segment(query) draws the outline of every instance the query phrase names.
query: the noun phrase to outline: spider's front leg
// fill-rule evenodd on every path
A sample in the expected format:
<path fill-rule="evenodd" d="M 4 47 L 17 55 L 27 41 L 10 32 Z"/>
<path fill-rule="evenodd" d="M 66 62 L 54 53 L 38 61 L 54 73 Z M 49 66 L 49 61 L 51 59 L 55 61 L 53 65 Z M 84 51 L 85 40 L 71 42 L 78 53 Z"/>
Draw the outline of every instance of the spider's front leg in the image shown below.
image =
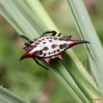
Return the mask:
<path fill-rule="evenodd" d="M 34 42 L 27 37 L 23 35 L 20 36 L 25 39 L 31 44 Z"/>

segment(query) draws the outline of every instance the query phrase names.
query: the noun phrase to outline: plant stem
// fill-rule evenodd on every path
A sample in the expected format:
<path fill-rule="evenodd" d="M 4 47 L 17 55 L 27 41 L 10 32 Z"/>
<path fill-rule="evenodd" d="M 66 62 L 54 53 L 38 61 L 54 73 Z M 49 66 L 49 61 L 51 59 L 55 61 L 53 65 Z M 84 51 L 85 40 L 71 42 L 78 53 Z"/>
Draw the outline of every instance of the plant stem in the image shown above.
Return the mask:
<path fill-rule="evenodd" d="M 86 49 L 87 48 L 91 66 L 91 69 L 94 76 L 99 87 L 102 94 L 103 94 L 103 51 L 102 46 L 98 37 L 93 26 L 89 16 L 85 7 L 83 0 L 67 0 L 70 6 L 75 22 L 77 26 L 78 31 L 79 31 L 82 38 L 87 40 L 90 41 L 91 44 L 90 45 L 86 45 Z"/>
<path fill-rule="evenodd" d="M 3 102 L 4 103 L 5 100 L 5 103 L 30 103 L 28 102 L 25 100 L 24 100 L 21 98 L 13 94 L 7 90 L 3 88 L 0 86 L 0 102 L 2 103 Z"/>

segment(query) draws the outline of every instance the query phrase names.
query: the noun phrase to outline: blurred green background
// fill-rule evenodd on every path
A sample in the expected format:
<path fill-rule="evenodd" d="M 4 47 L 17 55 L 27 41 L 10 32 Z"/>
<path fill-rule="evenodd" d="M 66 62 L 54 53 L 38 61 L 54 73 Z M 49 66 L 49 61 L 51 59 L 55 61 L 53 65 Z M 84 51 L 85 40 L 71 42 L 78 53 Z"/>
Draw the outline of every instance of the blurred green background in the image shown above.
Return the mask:
<path fill-rule="evenodd" d="M 34 103 L 37 101 L 36 103 L 40 103 L 39 102 L 42 101 L 41 103 L 75 103 L 75 100 L 73 101 L 72 97 L 66 93 L 66 90 L 55 80 L 50 72 L 39 66 L 31 59 L 26 59 L 22 61 L 19 61 L 19 59 L 24 52 L 23 49 L 24 43 L 23 39 L 21 39 L 14 29 L 0 16 L 0 85 L 8 89 L 14 93 L 25 99 Z M 79 37 L 80 36 L 76 35 L 78 33 L 74 24 L 72 16 L 70 12 L 68 14 L 68 7 L 65 1 L 66 0 L 41 0 L 42 3 L 44 7 L 47 11 L 61 32 L 65 35 L 72 35 L 73 37 L 73 39 L 78 39 Z M 103 0 L 84 0 L 85 3 L 92 20 L 99 37 L 100 37 L 101 42 L 103 43 L 103 17 Z M 80 60 L 87 66 L 87 63 L 83 61 L 87 60 L 86 59 L 86 55 L 84 51 L 81 55 L 80 50 L 81 47 L 82 49 L 82 46 L 76 46 L 78 47 L 73 47 L 75 53 L 75 50 Z M 69 19 L 68 17 L 69 14 Z"/>

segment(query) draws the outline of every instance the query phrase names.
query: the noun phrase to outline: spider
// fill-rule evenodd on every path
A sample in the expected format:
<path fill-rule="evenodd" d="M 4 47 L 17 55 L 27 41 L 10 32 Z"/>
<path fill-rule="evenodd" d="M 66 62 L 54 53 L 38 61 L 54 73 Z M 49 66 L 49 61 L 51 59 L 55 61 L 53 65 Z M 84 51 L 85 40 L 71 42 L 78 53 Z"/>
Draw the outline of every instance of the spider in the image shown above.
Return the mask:
<path fill-rule="evenodd" d="M 42 60 L 46 63 L 48 64 L 53 60 L 59 58 L 57 59 L 63 60 L 63 55 L 62 57 L 63 52 L 66 52 L 64 51 L 75 45 L 85 43 L 89 43 L 88 41 L 82 40 L 71 40 L 71 36 L 61 36 L 61 33 L 57 34 L 57 32 L 55 31 L 47 31 L 33 41 L 31 40 L 27 37 L 23 35 L 20 36 L 28 41 L 28 43 L 25 43 L 24 51 L 25 49 L 26 53 L 19 59 L 21 60 L 25 58 L 33 58 L 37 64 L 48 70 L 48 68 L 47 68 L 43 65 L 38 62 L 38 59 Z M 50 35 L 45 35 L 47 34 L 52 34 Z"/>

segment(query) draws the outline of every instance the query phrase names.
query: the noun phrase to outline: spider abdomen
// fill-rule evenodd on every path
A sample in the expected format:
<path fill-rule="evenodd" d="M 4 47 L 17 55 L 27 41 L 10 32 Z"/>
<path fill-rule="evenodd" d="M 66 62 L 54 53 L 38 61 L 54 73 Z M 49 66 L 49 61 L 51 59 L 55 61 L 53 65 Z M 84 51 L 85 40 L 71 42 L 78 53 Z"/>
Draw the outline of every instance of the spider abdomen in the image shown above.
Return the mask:
<path fill-rule="evenodd" d="M 64 40 L 61 40 L 62 37 L 47 36 L 43 37 L 42 37 L 38 39 L 33 43 L 32 42 L 31 46 L 35 46 L 36 47 L 32 49 L 31 52 L 35 54 L 35 52 L 38 52 L 38 54 L 34 56 L 43 57 L 49 57 L 60 54 L 62 52 L 69 47 L 69 42 Z"/>

